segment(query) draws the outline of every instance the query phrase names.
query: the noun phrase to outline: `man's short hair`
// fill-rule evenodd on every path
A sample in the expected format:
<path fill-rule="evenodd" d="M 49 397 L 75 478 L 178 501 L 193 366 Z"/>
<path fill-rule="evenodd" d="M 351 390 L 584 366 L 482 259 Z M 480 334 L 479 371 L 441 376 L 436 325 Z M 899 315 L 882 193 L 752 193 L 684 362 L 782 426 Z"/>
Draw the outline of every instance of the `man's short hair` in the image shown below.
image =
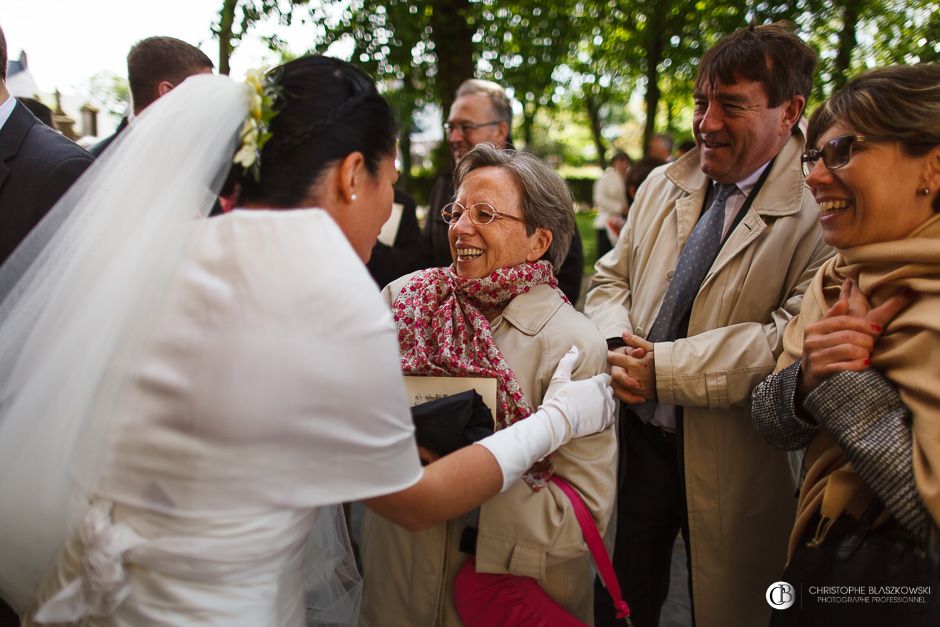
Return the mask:
<path fill-rule="evenodd" d="M 129 85 L 135 109 L 139 111 L 154 102 L 159 96 L 157 89 L 160 82 L 168 81 L 176 85 L 189 76 L 213 68 L 213 64 L 207 55 L 193 45 L 172 37 L 159 36 L 143 39 L 132 47 L 127 58 Z"/>
<path fill-rule="evenodd" d="M 511 136 L 512 112 L 511 103 L 502 86 L 494 82 L 480 79 L 468 79 L 461 83 L 456 92 L 456 97 L 459 98 L 463 96 L 480 94 L 485 95 L 489 98 L 494 114 L 499 121 L 505 121 L 508 126 L 507 138 Z"/>
<path fill-rule="evenodd" d="M 2 28 L 0 28 L 0 80 L 5 81 L 6 77 L 8 59 L 7 46 L 4 34 Z"/>
<path fill-rule="evenodd" d="M 799 94 L 808 100 L 817 59 L 816 53 L 793 32 L 793 28 L 785 22 L 777 22 L 772 24 L 748 26 L 737 30 L 724 37 L 705 53 L 699 65 L 695 85 L 696 90 L 701 90 L 704 85 L 733 84 L 741 80 L 749 80 L 761 83 L 764 87 L 770 107 L 777 107 Z"/>
<path fill-rule="evenodd" d="M 632 160 L 629 155 L 622 151 L 616 151 L 611 160 L 611 163 L 615 163 L 621 160 L 627 160 L 628 164 L 632 164 Z"/>

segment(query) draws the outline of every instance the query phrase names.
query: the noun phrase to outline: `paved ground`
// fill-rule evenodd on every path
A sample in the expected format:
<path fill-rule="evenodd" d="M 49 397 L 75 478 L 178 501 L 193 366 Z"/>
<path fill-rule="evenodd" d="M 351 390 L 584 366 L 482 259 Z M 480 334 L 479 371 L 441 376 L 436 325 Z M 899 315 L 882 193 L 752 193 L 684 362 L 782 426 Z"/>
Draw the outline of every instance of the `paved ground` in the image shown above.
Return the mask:
<path fill-rule="evenodd" d="M 679 536 L 675 545 L 673 553 L 669 594 L 663 608 L 660 619 L 660 627 L 691 627 L 692 623 L 691 612 L 691 606 L 688 593 L 686 559 L 685 545 Z"/>

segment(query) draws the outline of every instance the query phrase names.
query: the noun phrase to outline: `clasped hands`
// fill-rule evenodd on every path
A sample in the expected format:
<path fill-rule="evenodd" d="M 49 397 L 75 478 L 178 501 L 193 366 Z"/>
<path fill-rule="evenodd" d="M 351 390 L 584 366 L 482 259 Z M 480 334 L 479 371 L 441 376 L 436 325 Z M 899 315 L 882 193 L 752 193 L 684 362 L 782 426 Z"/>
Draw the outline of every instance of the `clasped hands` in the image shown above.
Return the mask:
<path fill-rule="evenodd" d="M 885 326 L 914 299 L 915 293 L 907 288 L 902 288 L 877 307 L 873 308 L 854 280 L 850 278 L 844 281 L 839 298 L 822 319 L 806 327 L 800 368 L 799 393 L 804 396 L 833 374 L 845 371 L 860 371 L 870 366 L 872 351 Z"/>
<path fill-rule="evenodd" d="M 629 332 L 624 332 L 622 338 L 627 346 L 608 351 L 608 362 L 611 368 L 611 383 L 616 397 L 622 401 L 631 405 L 657 399 L 653 343 Z"/>

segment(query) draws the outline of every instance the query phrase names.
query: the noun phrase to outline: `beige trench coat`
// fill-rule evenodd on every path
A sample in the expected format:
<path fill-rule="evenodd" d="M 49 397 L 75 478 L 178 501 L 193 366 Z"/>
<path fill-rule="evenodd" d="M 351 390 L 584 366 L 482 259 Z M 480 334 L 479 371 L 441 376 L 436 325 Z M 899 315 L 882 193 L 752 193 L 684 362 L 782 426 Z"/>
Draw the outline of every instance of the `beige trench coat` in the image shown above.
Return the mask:
<path fill-rule="evenodd" d="M 799 155 L 803 145 L 802 136 L 793 136 L 780 152 L 764 185 L 724 245 L 702 285 L 693 306 L 686 339 L 654 344 L 658 401 L 684 407 L 685 474 L 691 543 L 693 603 L 697 627 L 755 626 L 769 623 L 769 607 L 765 600 L 766 588 L 781 576 L 786 558 L 787 538 L 794 519 L 794 477 L 787 454 L 766 444 L 750 424 L 749 405 L 751 390 L 774 368 L 787 322 L 799 311 L 802 296 L 816 270 L 830 254 L 817 223 L 817 208 L 800 171 Z M 677 161 L 655 170 L 641 189 L 615 249 L 598 261 L 584 309 L 607 338 L 619 338 L 626 329 L 645 337 L 653 323 L 679 255 L 703 208 L 708 181 L 699 168 L 697 149 Z"/>
<path fill-rule="evenodd" d="M 593 577 L 590 558 L 569 501 L 553 484 L 535 493 L 523 481 L 486 502 L 480 509 L 476 560 L 478 571 L 532 576 L 558 602 L 586 622 L 593 625 Z M 460 625 L 452 598 L 453 581 L 466 556 L 457 549 L 467 516 L 415 534 L 368 512 L 364 518 L 362 555 L 364 582 L 362 624 L 371 627 L 455 627 Z M 533 408 L 539 406 L 558 361 L 574 343 L 582 354 L 572 376 L 578 380 L 606 370 L 606 343 L 594 324 L 563 301 L 552 288 L 542 285 L 513 299 L 492 325 L 494 338 Z M 571 441 L 552 455 L 555 472 L 578 489 L 602 534 L 607 530 L 616 499 L 617 445 L 613 428 L 601 433 Z M 383 293 L 391 302 L 409 276 L 389 285 Z"/>

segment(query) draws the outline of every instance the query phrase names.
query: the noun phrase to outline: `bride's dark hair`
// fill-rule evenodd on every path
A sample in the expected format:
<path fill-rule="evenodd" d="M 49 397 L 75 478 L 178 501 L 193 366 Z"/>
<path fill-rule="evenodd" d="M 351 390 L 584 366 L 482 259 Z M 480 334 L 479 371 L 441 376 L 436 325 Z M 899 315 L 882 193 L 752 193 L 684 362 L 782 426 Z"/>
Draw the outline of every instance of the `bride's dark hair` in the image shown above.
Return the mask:
<path fill-rule="evenodd" d="M 272 207 L 295 207 L 308 198 L 323 171 L 331 164 L 356 151 L 362 153 L 368 171 L 375 176 L 381 159 L 395 153 L 396 129 L 392 111 L 370 78 L 351 64 L 337 59 L 321 56 L 304 56 L 273 69 L 267 78 L 277 85 L 278 94 L 274 106 L 278 113 L 270 125 L 271 139 L 264 145 L 261 156 L 260 176 L 257 181 L 250 171 L 240 177 L 241 201 L 263 204 Z"/>

